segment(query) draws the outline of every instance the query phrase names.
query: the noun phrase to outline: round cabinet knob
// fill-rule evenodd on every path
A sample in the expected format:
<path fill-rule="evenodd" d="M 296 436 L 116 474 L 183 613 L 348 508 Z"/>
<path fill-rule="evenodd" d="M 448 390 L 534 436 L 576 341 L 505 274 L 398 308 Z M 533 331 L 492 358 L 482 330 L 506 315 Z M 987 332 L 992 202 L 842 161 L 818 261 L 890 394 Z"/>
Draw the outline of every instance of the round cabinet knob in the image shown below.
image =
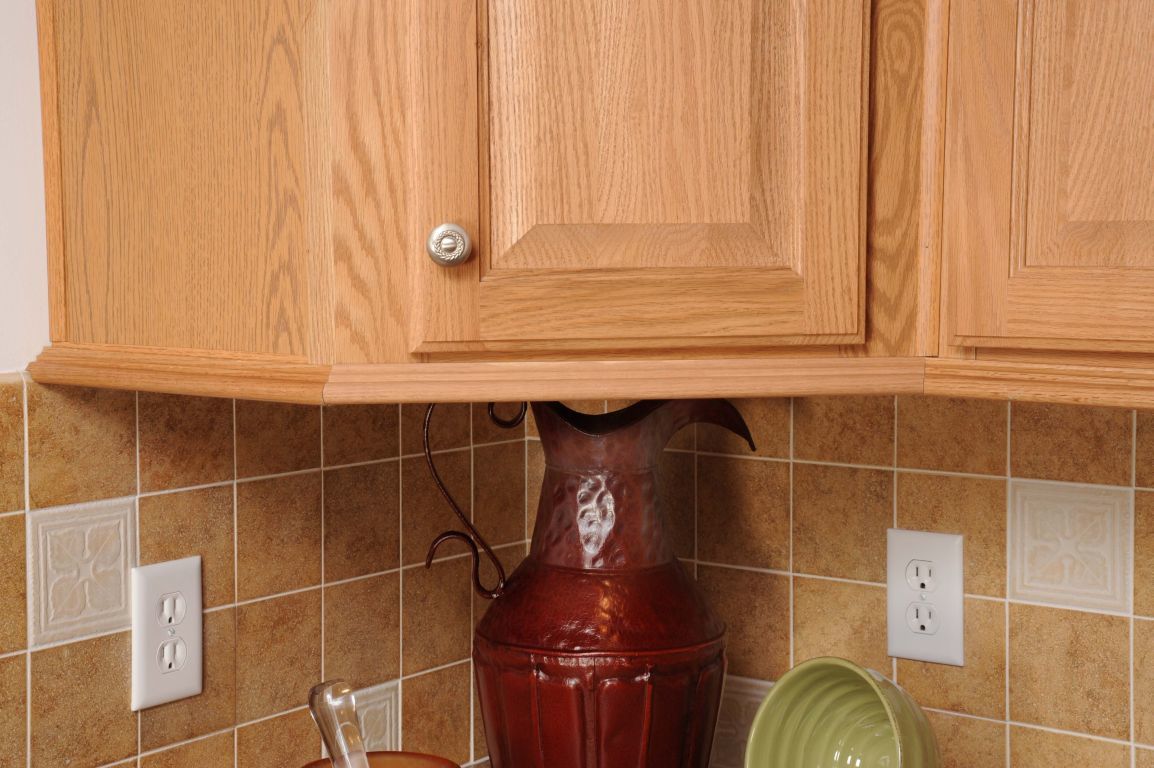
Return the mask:
<path fill-rule="evenodd" d="M 470 238 L 463 228 L 455 224 L 445 223 L 434 228 L 428 238 L 426 246 L 428 255 L 436 263 L 442 266 L 456 266 L 463 263 L 469 259 L 472 253 L 472 246 Z"/>

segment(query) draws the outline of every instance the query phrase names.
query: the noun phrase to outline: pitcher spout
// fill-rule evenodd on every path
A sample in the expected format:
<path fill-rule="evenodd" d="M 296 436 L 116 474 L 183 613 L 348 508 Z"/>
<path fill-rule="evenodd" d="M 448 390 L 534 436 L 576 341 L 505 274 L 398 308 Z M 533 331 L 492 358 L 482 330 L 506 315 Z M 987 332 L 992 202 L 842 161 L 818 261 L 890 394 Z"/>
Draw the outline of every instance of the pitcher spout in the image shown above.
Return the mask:
<path fill-rule="evenodd" d="M 651 468 L 672 436 L 692 423 L 708 423 L 727 429 L 744 439 L 754 451 L 755 446 L 747 424 L 735 406 L 723 399 L 641 401 L 622 409 L 608 414 L 588 414 L 577 412 L 558 402 L 534 402 L 532 406 L 548 467 L 578 472 L 587 469 L 626 471 Z"/>

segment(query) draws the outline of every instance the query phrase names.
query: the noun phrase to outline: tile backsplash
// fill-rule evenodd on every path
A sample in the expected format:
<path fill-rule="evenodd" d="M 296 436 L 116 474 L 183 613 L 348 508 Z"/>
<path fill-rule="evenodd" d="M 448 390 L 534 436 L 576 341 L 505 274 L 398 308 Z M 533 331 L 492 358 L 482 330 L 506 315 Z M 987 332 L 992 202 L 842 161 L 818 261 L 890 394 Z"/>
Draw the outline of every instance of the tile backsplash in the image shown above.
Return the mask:
<path fill-rule="evenodd" d="M 696 497 L 692 561 L 700 582 L 729 626 L 730 675 L 713 763 L 718 768 L 742 765 L 740 743 L 750 722 L 750 687 L 774 680 L 795 663 L 821 655 L 845 656 L 894 678 L 927 709 L 943 748 L 946 766 L 1031 768 L 1045 765 L 1154 766 L 1154 414 L 1119 409 L 905 396 L 739 401 L 760 445 L 756 455 L 708 427 L 698 427 L 695 446 L 684 442 L 675 452 L 694 454 Z M 886 529 L 893 526 L 965 535 L 966 666 L 958 668 L 887 657 L 885 598 Z"/>
<path fill-rule="evenodd" d="M 312 407 L 41 386 L 11 374 L 0 378 L 0 766 L 294 766 L 320 755 L 319 739 L 302 705 L 309 686 L 323 677 L 345 677 L 359 690 L 364 728 L 371 744 L 436 752 L 468 765 L 486 754 L 469 661 L 472 628 L 486 606 L 471 594 L 468 559 L 449 547 L 429 571 L 422 566 L 427 543 L 454 522 L 420 456 L 423 406 Z M 758 443 L 756 452 L 712 426 L 684 430 L 664 453 L 661 480 L 676 548 L 729 626 L 729 678 L 712 765 L 742 766 L 742 740 L 762 696 L 791 665 L 820 654 L 846 656 L 895 678 L 929 711 L 949 766 L 1154 766 L 1154 414 L 1118 409 L 912 397 L 848 397 L 738 400 Z M 434 417 L 433 446 L 444 482 L 511 568 L 521 558 L 536 509 L 543 459 L 533 426 L 507 433 L 489 423 L 483 405 L 442 405 Z M 127 567 L 198 553 L 204 558 L 205 693 L 134 715 L 128 708 Z M 891 659 L 885 652 L 885 530 L 893 525 L 965 535 L 967 666 L 958 668 Z M 572 404 L 588 412 L 620 407 L 619 401 Z"/>
<path fill-rule="evenodd" d="M 0 768 L 81 768 L 94 766 L 292 768 L 322 755 L 318 734 L 303 706 L 310 686 L 324 678 L 347 678 L 356 688 L 370 745 L 433 752 L 467 765 L 484 758 L 483 735 L 474 744 L 470 657 L 474 605 L 464 550 L 446 547 L 430 571 L 423 566 L 427 543 L 455 521 L 429 477 L 421 449 L 422 406 L 313 407 L 37 385 L 19 374 L 0 375 Z M 203 556 L 205 683 L 202 695 L 135 713 L 129 710 L 129 567 L 192 555 Z M 437 463 L 454 495 L 506 555 L 522 556 L 526 539 L 524 430 L 501 431 L 488 425 L 484 406 L 439 405 L 433 423 Z"/>

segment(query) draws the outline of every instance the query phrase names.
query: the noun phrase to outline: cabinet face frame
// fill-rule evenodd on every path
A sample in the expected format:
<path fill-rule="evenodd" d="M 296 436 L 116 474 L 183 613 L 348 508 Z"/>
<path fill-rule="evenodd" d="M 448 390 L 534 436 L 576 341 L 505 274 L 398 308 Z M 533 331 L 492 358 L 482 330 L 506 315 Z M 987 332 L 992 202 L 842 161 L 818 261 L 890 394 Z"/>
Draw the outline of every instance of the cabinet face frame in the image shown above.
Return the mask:
<path fill-rule="evenodd" d="M 1108 116 L 1123 124 L 1133 115 L 1119 95 L 1106 90 L 1110 58 L 1125 55 L 1125 46 L 1110 47 L 1109 33 L 1118 42 L 1134 27 L 1089 16 L 1104 9 L 1078 0 L 968 0 L 951 4 L 946 150 L 944 252 L 950 275 L 954 343 L 969 346 L 1077 349 L 1104 351 L 1154 351 L 1154 221 L 1109 221 L 1101 171 L 1087 167 L 1086 156 L 1099 151 L 1098 160 L 1120 161 L 1121 145 L 1100 150 L 1088 145 L 1087 137 L 1126 127 L 1101 123 Z M 1099 60 L 1079 73 L 1085 78 L 1098 77 L 1098 91 L 1107 102 L 1077 116 L 1090 127 L 1074 123 L 1072 95 L 1079 81 L 1069 72 L 1080 49 L 1088 49 L 1096 30 Z M 1139 67 L 1154 71 L 1154 58 Z"/>
<path fill-rule="evenodd" d="M 520 234 L 550 247 L 592 239 L 591 268 L 573 268 L 583 255 L 553 250 L 563 268 L 534 252 L 493 254 L 492 243 L 510 228 L 495 218 L 494 163 L 501 162 L 491 95 L 517 78 L 494 85 L 493 18 L 496 1 L 447 0 L 410 5 L 409 26 L 420 41 L 412 50 L 411 78 L 428 86 L 413 91 L 410 113 L 415 137 L 436 137 L 436 141 L 414 141 L 410 243 L 420 243 L 434 225 L 452 220 L 478 233 L 479 257 L 449 271 L 416 254 L 409 254 L 413 307 L 408 349 L 418 353 L 762 347 L 861 343 L 865 338 L 865 254 L 870 12 L 865 0 L 809 0 L 768 6 L 797 16 L 796 33 L 801 36 L 789 50 L 805 88 L 799 108 L 813 126 L 788 140 L 801 149 L 801 189 L 773 190 L 799 199 L 792 209 L 798 245 L 774 264 L 730 250 L 732 264 L 714 266 L 701 251 L 656 258 L 658 266 L 646 266 L 645 249 L 635 246 L 637 237 L 672 243 L 705 239 L 707 252 L 719 230 L 696 225 L 659 224 L 637 232 L 596 221 L 569 225 L 543 220 Z M 738 220 L 716 241 L 757 239 L 757 227 Z M 477 61 L 458 53 L 476 46 Z M 750 93 L 744 109 L 753 109 L 758 93 Z M 530 34 L 521 44 L 529 51 L 535 43 Z M 626 257 L 626 267 L 606 268 Z M 758 43 L 748 22 L 751 48 Z M 418 30 L 437 30 L 437 36 L 419 34 Z M 748 2 L 751 18 L 758 3 Z"/>

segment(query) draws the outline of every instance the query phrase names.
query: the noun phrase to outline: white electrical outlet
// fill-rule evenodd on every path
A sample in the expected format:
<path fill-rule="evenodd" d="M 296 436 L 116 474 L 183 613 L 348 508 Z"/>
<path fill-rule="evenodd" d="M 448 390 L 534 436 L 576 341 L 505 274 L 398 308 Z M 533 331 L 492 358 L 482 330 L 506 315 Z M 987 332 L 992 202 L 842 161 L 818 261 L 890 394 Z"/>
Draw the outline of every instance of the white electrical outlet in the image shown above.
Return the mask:
<path fill-rule="evenodd" d="M 199 694 L 203 684 L 203 657 L 201 573 L 200 555 L 179 560 L 133 568 L 131 574 L 132 604 L 132 674 L 131 709 L 135 711 Z"/>
<path fill-rule="evenodd" d="M 894 529 L 888 529 L 887 582 L 888 652 L 890 656 L 960 666 L 964 665 L 963 536 Z"/>

